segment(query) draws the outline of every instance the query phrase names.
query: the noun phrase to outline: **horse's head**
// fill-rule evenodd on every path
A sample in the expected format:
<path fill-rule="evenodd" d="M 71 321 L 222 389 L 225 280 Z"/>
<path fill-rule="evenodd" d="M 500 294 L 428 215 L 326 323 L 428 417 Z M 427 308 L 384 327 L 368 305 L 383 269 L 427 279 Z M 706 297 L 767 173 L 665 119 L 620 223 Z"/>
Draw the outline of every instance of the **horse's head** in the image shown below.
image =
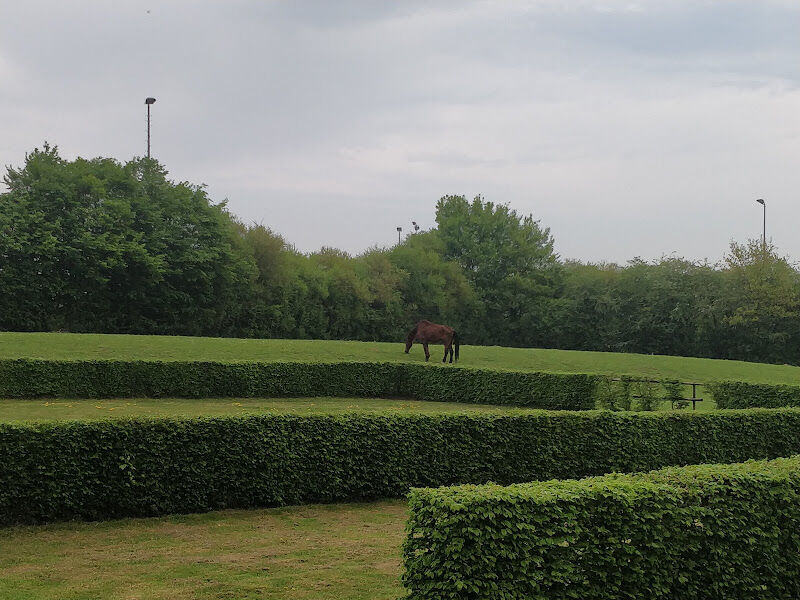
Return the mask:
<path fill-rule="evenodd" d="M 417 333 L 417 327 L 415 327 L 408 333 L 405 345 L 405 353 L 408 354 L 412 346 Z"/>

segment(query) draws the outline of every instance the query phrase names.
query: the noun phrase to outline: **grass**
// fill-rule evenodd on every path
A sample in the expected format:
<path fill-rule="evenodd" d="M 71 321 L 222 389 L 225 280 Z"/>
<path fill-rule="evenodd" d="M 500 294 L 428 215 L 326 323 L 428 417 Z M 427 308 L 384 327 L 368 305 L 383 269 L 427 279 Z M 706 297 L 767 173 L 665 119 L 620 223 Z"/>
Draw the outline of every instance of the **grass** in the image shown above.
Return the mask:
<path fill-rule="evenodd" d="M 497 412 L 511 413 L 526 412 L 526 409 L 499 406 L 438 402 L 427 402 L 412 400 L 316 397 L 300 399 L 127 399 L 78 400 L 72 399 L 38 399 L 34 400 L 0 399 L 0 422 L 13 423 L 33 421 L 87 420 L 134 417 L 161 417 L 238 416 L 269 413 L 317 414 L 340 414 L 350 412 L 378 412 L 382 414 L 435 414 Z"/>
<path fill-rule="evenodd" d="M 50 333 L 19 333 L 1 332 L 0 337 L 0 358 L 31 358 L 68 360 L 89 359 L 118 359 L 248 361 L 368 361 L 423 362 L 422 348 L 415 346 L 409 355 L 404 354 L 402 342 L 392 343 L 299 340 L 258 340 L 217 338 Z M 616 375 L 623 374 L 702 382 L 721 379 L 732 379 L 749 382 L 800 384 L 800 366 L 774 365 L 734 361 L 652 355 L 472 346 L 462 346 L 460 366 L 498 368 L 527 371 L 582 372 Z M 437 360 L 442 347 L 433 347 L 432 359 Z"/>
<path fill-rule="evenodd" d="M 408 510 L 404 501 L 388 501 L 366 504 L 321 505 L 245 511 L 229 511 L 151 519 L 134 519 L 97 523 L 74 523 L 0 529 L 0 598 L 7 600 L 59 599 L 64 600 L 138 600 L 285 599 L 290 600 L 365 599 L 392 599 L 400 597 L 401 547 Z"/>

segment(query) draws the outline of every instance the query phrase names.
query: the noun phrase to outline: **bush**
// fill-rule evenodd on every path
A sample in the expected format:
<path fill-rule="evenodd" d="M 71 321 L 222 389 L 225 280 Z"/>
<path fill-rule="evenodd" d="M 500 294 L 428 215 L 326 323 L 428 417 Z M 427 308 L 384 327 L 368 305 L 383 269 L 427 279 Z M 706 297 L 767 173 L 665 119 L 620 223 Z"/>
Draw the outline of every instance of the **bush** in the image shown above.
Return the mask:
<path fill-rule="evenodd" d="M 0 397 L 23 397 L 291 397 L 314 396 L 364 397 L 408 397 L 424 400 L 516 405 L 537 408 L 579 410 L 594 408 L 594 389 L 598 376 L 579 374 L 564 374 L 499 371 L 388 363 L 361 363 L 357 362 L 319 363 L 292 362 L 280 363 L 166 362 L 150 361 L 52 361 L 20 359 L 0 361 Z"/>
<path fill-rule="evenodd" d="M 431 368 L 420 365 L 400 365 L 402 373 L 401 395 L 411 397 L 419 400 L 480 403 L 517 406 L 555 410 L 589 410 L 595 408 L 595 392 L 598 381 L 605 378 L 597 375 L 507 371 L 461 368 Z"/>
<path fill-rule="evenodd" d="M 387 363 L 247 363 L 152 361 L 58 361 L 20 359 L 0 361 L 0 397 L 29 397 L 97 398 L 106 397 L 293 397 L 316 396 L 390 397 L 398 395 L 397 366 Z"/>
<path fill-rule="evenodd" d="M 769 408 L 800 406 L 800 386 L 759 384 L 729 381 L 708 384 L 716 402 L 718 408 L 724 409 L 739 408 L 754 408 L 758 407 Z"/>
<path fill-rule="evenodd" d="M 730 465 L 708 465 L 666 469 L 647 474 L 606 476 L 575 481 L 556 481 L 500 487 L 496 485 L 414 490 L 410 496 L 411 515 L 404 550 L 406 571 L 403 579 L 411 599 L 553 599 L 581 598 L 586 600 L 655 599 L 797 599 L 800 592 L 800 456 L 788 459 Z"/>
<path fill-rule="evenodd" d="M 618 471 L 642 471 L 664 466 L 778 457 L 800 453 L 800 409 L 693 413 L 532 412 L 521 414 L 401 415 L 349 414 L 341 416 L 267 415 L 235 418 L 149 419 L 43 423 L 24 425 L 0 424 L 0 524 L 31 523 L 70 519 L 101 519 L 205 511 L 214 509 L 360 500 L 402 496 L 412 487 L 494 482 L 505 483 L 579 477 Z"/>

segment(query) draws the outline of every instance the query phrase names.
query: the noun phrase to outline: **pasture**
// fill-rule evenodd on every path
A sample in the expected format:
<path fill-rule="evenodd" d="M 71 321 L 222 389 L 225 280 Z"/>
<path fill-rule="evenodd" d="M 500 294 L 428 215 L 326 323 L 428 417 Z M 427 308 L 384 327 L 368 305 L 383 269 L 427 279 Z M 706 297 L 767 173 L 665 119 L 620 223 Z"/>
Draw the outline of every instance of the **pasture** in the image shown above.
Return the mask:
<path fill-rule="evenodd" d="M 0 597 L 4 600 L 62 599 L 155 600 L 281 599 L 292 600 L 387 600 L 401 597 L 401 547 L 408 510 L 404 500 L 357 504 L 315 505 L 262 510 L 235 510 L 151 519 L 131 519 L 92 523 L 64 523 L 32 527 L 0 528 Z"/>
<path fill-rule="evenodd" d="M 404 344 L 402 340 L 392 343 L 317 340 L 278 340 L 58 333 L 18 333 L 0 332 L 0 359 L 17 358 L 31 358 L 61 360 L 99 360 L 103 359 L 181 361 L 253 361 L 262 362 L 285 361 L 366 361 L 424 363 L 423 349 L 415 344 L 408 355 L 403 353 Z M 488 347 L 462 345 L 458 366 L 563 373 L 592 373 L 608 375 L 623 375 L 702 382 L 725 379 L 756 383 L 787 384 L 800 384 L 800 367 L 723 360 L 668 356 L 523 348 Z M 431 346 L 431 363 L 438 363 L 443 353 L 441 346 Z"/>
<path fill-rule="evenodd" d="M 139 417 L 188 417 L 245 416 L 265 414 L 336 415 L 349 413 L 412 414 L 460 414 L 489 413 L 518 414 L 534 410 L 503 406 L 393 399 L 316 397 L 289 399 L 234 398 L 208 399 L 151 399 L 147 398 L 127 399 L 0 399 L 0 423 L 16 423 L 30 421 L 91 420 Z"/>
<path fill-rule="evenodd" d="M 800 411 L 788 409 L 773 411 L 717 411 L 706 401 L 696 413 L 650 414 L 601 411 L 554 412 L 484 403 L 522 394 L 527 383 L 511 384 L 511 379 L 538 377 L 534 372 L 603 374 L 704 382 L 725 379 L 764 384 L 800 384 L 799 367 L 677 357 L 471 346 L 462 346 L 459 367 L 523 371 L 509 379 L 452 370 L 405 369 L 425 374 L 425 385 L 462 385 L 457 395 L 480 389 L 482 403 L 434 402 L 406 398 L 330 397 L 66 398 L 0 399 L 0 449 L 5 445 L 5 502 L 13 524 L 77 518 L 161 514 L 169 516 L 93 522 L 68 522 L 0 528 L 0 598 L 12 600 L 105 598 L 149 600 L 172 598 L 388 599 L 401 597 L 402 550 L 409 510 L 402 496 L 414 482 L 519 481 L 578 478 L 587 474 L 645 470 L 671 465 L 737 461 L 797 454 Z M 176 361 L 243 363 L 306 362 L 423 363 L 421 347 L 404 354 L 402 342 L 387 343 L 31 333 L 0 333 L 0 359 L 163 361 L 183 369 Z M 315 377 L 326 381 L 328 370 L 339 383 L 361 375 L 358 365 L 323 365 Z M 237 506 L 281 506 L 286 507 L 173 515 L 169 513 Z M 306 371 L 282 364 L 269 378 L 286 380 Z M 579 375 L 557 375 L 562 381 L 531 379 L 536 385 L 571 386 Z M 299 504 L 306 502 L 336 502 L 364 498 L 396 498 L 367 503 Z M 70 363 L 63 376 L 80 381 L 83 374 Z M 442 346 L 433 346 L 430 362 L 439 363 Z M 85 490 L 91 511 L 81 517 Z M 26 506 L 47 508 L 27 517 Z M 128 420 L 152 416 L 175 421 Z M 198 378 L 185 378 L 197 390 Z"/>

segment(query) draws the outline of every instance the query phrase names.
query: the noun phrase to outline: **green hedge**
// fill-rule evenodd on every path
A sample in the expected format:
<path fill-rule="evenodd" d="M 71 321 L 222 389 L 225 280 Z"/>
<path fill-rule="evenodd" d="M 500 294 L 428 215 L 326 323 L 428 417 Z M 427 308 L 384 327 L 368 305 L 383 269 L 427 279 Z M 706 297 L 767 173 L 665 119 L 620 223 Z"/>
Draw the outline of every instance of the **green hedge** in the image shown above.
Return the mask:
<path fill-rule="evenodd" d="M 800 457 L 770 461 L 674 468 L 637 475 L 613 475 L 576 481 L 558 481 L 501 487 L 496 485 L 414 490 L 410 496 L 411 515 L 404 550 L 406 571 L 403 579 L 412 600 L 471 599 L 605 600 L 642 599 L 787 600 L 800 598 Z"/>
<path fill-rule="evenodd" d="M 397 365 L 400 376 L 399 395 L 415 398 L 419 400 L 482 403 L 500 405 L 508 405 L 555 410 L 590 410 L 596 408 L 596 388 L 601 376 L 584 374 L 565 374 L 538 372 L 523 372 L 480 369 L 438 367 L 432 368 L 419 365 L 401 365 Z"/>
<path fill-rule="evenodd" d="M 698 413 L 614 413 L 605 411 L 563 412 L 532 411 L 524 414 L 398 415 L 349 414 L 341 416 L 268 415 L 238 418 L 146 419 L 44 423 L 25 425 L 0 424 L 0 524 L 31 523 L 70 519 L 99 519 L 235 508 L 400 497 L 412 487 L 493 482 L 504 483 L 578 477 L 618 471 L 643 471 L 670 465 L 741 461 L 751 458 L 771 458 L 800 453 L 800 409 L 702 412 Z"/>
<path fill-rule="evenodd" d="M 120 397 L 292 397 L 315 396 L 364 397 L 408 397 L 425 400 L 516 405 L 537 408 L 572 410 L 595 408 L 594 389 L 599 376 L 580 374 L 565 374 L 500 371 L 390 363 L 306 363 L 302 362 L 255 363 L 125 361 L 58 361 L 19 359 L 0 361 L 0 397 L 16 398 L 49 397 L 79 398 Z"/>
<path fill-rule="evenodd" d="M 728 381 L 707 384 L 712 392 L 718 408 L 728 409 L 733 408 L 754 408 L 758 407 L 769 408 L 787 407 L 791 406 L 800 407 L 800 386 L 759 384 Z"/>

